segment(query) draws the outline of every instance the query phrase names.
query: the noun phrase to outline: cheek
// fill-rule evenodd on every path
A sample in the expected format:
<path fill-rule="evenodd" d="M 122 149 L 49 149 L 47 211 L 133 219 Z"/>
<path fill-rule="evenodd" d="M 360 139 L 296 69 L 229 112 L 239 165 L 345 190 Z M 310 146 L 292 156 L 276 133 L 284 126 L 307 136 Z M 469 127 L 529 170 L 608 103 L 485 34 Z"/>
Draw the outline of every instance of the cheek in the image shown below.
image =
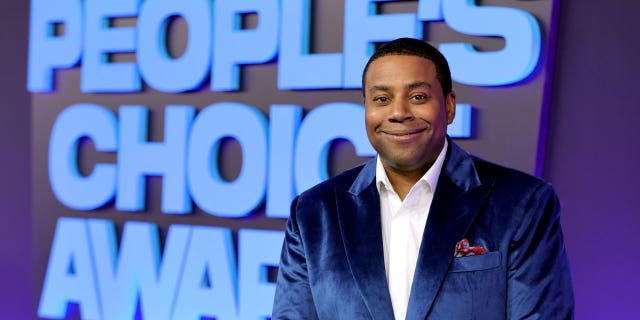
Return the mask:
<path fill-rule="evenodd" d="M 448 121 L 448 116 L 447 112 L 445 108 L 441 106 L 434 106 L 432 107 L 423 109 L 422 115 L 425 119 L 429 119 L 433 126 L 434 125 L 444 124 L 446 125 Z"/>
<path fill-rule="evenodd" d="M 379 126 L 379 122 L 377 122 L 375 117 L 372 116 L 370 112 L 365 112 L 365 120 L 364 118 L 365 125 L 365 129 L 367 136 L 369 140 L 372 144 L 375 144 L 376 137 L 375 132 L 376 132 L 376 128 Z"/>
<path fill-rule="evenodd" d="M 366 111 L 365 109 L 365 125 L 367 129 L 367 131 L 372 130 L 378 125 L 378 116 L 375 111 L 372 111 L 367 109 Z"/>

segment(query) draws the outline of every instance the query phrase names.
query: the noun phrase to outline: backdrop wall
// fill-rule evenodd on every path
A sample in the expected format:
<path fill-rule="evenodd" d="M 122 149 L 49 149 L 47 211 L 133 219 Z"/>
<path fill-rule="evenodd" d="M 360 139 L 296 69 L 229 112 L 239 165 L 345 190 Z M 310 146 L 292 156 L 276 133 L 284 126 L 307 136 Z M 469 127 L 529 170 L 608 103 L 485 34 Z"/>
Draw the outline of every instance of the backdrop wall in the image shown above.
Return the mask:
<path fill-rule="evenodd" d="M 0 303 L 2 310 L 1 318 L 14 319 L 31 319 L 33 300 L 31 293 L 31 259 L 30 178 L 30 99 L 25 87 L 28 40 L 29 1 L 5 1 L 0 4 L 0 40 L 3 44 L 0 53 L 0 105 L 2 109 L 0 119 L 0 214 L 2 221 L 0 225 Z"/>
<path fill-rule="evenodd" d="M 640 4 L 633 1 L 588 1 L 563 1 L 562 5 L 550 115 L 544 178 L 551 181 L 557 189 L 563 205 L 563 225 L 572 266 L 576 297 L 577 319 L 632 319 L 637 317 L 634 302 L 640 282 L 636 275 L 640 262 L 640 255 L 627 250 L 640 240 L 640 141 L 636 130 L 640 115 L 640 105 L 635 95 L 640 71 L 640 45 L 633 34 L 637 29 L 634 12 L 640 11 Z"/>
<path fill-rule="evenodd" d="M 565 1 L 561 4 L 556 58 L 549 118 L 548 137 L 543 176 L 557 187 L 564 208 L 563 222 L 574 274 L 578 319 L 630 318 L 635 313 L 634 290 L 640 284 L 635 275 L 640 259 L 633 246 L 639 240 L 640 222 L 638 206 L 640 190 L 636 182 L 640 175 L 634 168 L 640 161 L 640 145 L 632 131 L 640 113 L 633 98 L 636 87 L 634 77 L 640 69 L 637 59 L 639 47 L 633 38 L 633 20 L 640 5 L 630 1 L 608 2 L 587 0 L 578 2 Z M 29 169 L 29 119 L 30 115 L 29 96 L 25 89 L 28 18 L 28 2 L 2 3 L 1 33 L 3 42 L 11 44 L 0 53 L 2 68 L 0 92 L 3 106 L 0 141 L 2 150 L 0 196 L 0 207 L 4 220 L 1 226 L 2 260 L 0 297 L 4 318 L 31 319 L 36 300 L 30 292 L 32 272 L 30 252 L 30 232 L 29 183 L 31 179 Z"/>

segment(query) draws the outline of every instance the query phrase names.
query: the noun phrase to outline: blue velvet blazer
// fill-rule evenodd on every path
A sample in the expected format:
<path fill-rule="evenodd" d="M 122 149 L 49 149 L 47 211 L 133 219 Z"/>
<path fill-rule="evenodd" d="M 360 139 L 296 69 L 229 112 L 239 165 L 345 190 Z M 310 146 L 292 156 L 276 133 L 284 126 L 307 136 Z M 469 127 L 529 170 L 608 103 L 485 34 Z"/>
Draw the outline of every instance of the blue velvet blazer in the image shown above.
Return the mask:
<path fill-rule="evenodd" d="M 553 187 L 537 178 L 472 157 L 452 142 L 445 160 L 424 232 L 411 291 L 406 319 L 572 319 L 574 306 L 571 278 L 559 220 L 559 205 Z M 347 171 L 320 184 L 303 193 L 293 201 L 280 262 L 272 319 L 394 319 L 384 266 L 379 197 L 375 183 L 375 158 L 363 165 Z M 454 258 L 455 244 L 466 237 L 472 246 L 482 245 L 488 252 L 482 255 Z"/>

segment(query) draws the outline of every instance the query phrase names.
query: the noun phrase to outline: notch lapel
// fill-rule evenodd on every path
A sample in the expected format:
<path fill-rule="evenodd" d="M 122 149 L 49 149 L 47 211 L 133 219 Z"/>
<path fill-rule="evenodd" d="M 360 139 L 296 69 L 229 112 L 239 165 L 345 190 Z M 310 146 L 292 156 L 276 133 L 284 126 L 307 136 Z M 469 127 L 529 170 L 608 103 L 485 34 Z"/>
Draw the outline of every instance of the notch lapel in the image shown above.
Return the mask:
<path fill-rule="evenodd" d="M 481 184 L 471 158 L 461 149 L 451 142 L 451 149 L 446 167 L 441 174 L 431 207 L 423 236 L 411 291 L 407 313 L 407 319 L 425 319 L 435 300 L 454 256 L 454 249 L 457 242 L 463 239 L 484 201 L 492 188 L 494 181 L 483 181 Z"/>
<path fill-rule="evenodd" d="M 375 183 L 375 159 L 365 166 L 350 190 L 336 189 L 336 199 L 341 233 L 343 238 L 345 250 L 350 269 L 372 318 L 377 319 L 393 319 L 393 311 L 387 283 L 384 260 L 381 225 L 379 196 Z"/>

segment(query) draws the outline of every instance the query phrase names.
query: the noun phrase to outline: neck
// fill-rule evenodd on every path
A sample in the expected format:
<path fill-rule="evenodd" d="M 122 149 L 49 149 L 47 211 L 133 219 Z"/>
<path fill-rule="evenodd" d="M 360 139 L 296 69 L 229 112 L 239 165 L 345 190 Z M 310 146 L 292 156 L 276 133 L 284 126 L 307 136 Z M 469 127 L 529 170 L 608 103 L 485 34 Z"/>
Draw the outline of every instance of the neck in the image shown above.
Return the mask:
<path fill-rule="evenodd" d="M 414 185 L 420 180 L 432 165 L 434 161 L 432 161 L 420 169 L 412 170 L 404 170 L 385 165 L 384 168 L 390 183 L 402 201 L 406 196 Z"/>

